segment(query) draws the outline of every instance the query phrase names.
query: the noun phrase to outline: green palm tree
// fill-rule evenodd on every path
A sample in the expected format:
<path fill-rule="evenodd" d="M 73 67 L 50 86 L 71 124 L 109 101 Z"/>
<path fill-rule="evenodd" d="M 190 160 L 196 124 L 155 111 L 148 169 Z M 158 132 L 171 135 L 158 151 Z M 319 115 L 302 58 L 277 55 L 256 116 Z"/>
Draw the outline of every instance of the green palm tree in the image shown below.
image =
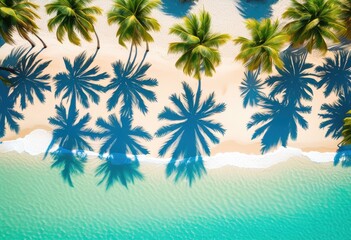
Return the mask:
<path fill-rule="evenodd" d="M 287 35 L 279 29 L 279 24 L 278 20 L 273 22 L 269 19 L 264 19 L 260 22 L 254 19 L 247 19 L 246 22 L 246 28 L 250 31 L 251 35 L 251 39 L 243 37 L 239 37 L 234 39 L 234 43 L 241 45 L 240 53 L 236 56 L 236 60 L 242 61 L 250 71 L 252 71 L 260 68 L 264 72 L 272 72 L 273 65 L 281 69 L 284 65 L 279 53 L 284 44 L 288 39 Z"/>
<path fill-rule="evenodd" d="M 343 139 L 341 143 L 341 145 L 350 145 L 351 143 L 351 117 L 347 117 L 344 119 L 344 123 L 342 133 Z M 351 115 L 351 111 L 350 111 L 347 113 Z"/>
<path fill-rule="evenodd" d="M 160 6 L 160 0 L 114 0 L 113 8 L 108 12 L 108 22 L 110 25 L 116 22 L 119 26 L 116 35 L 118 38 L 120 45 L 126 47 L 125 41 L 131 41 L 132 45 L 136 46 L 141 45 L 142 41 L 146 42 L 146 53 L 149 49 L 148 43 L 153 42 L 153 38 L 149 32 L 152 31 L 160 31 L 160 25 L 157 20 L 150 16 L 152 10 Z"/>
<path fill-rule="evenodd" d="M 97 41 L 97 49 L 100 49 L 100 43 L 99 38 L 95 29 L 94 24 L 97 20 L 95 15 L 102 15 L 102 9 L 98 7 L 94 6 L 86 6 L 93 0 L 56 0 L 49 4 L 45 5 L 48 14 L 56 13 L 56 16 L 55 16 L 49 20 L 48 25 L 49 31 L 53 31 L 54 28 L 57 27 L 56 34 L 57 39 L 62 42 L 66 33 L 68 37 L 69 41 L 76 45 L 80 45 L 80 39 L 77 34 L 77 33 L 81 35 L 86 41 L 92 41 L 91 33 L 95 34 Z"/>
<path fill-rule="evenodd" d="M 283 14 L 283 18 L 287 18 L 291 20 L 284 28 L 286 30 L 290 37 L 291 42 L 294 47 L 298 47 L 304 45 L 310 53 L 314 49 L 318 49 L 324 53 L 328 50 L 326 40 L 331 40 L 334 42 L 339 42 L 337 35 L 338 32 L 345 30 L 345 28 L 340 18 L 338 4 L 339 6 L 339 1 L 333 0 L 304 0 L 300 2 L 296 0 L 292 0 L 292 5 Z"/>
<path fill-rule="evenodd" d="M 30 39 L 29 34 L 35 35 L 42 43 L 44 48 L 47 47 L 44 41 L 37 35 L 39 27 L 37 25 L 34 20 L 40 16 L 35 11 L 39 6 L 26 0 L 0 0 L 0 35 L 6 43 L 14 44 L 13 33 L 17 31 L 20 36 L 28 41 L 33 48 L 36 44 Z"/>
<path fill-rule="evenodd" d="M 188 16 L 184 17 L 183 23 L 172 26 L 169 33 L 179 36 L 181 40 L 180 42 L 174 42 L 169 44 L 169 53 L 180 53 L 182 54 L 175 64 L 177 68 L 182 68 L 184 73 L 191 76 L 199 80 L 201 79 L 201 72 L 203 71 L 206 76 L 212 76 L 216 66 L 220 65 L 221 59 L 218 49 L 219 46 L 225 44 L 231 37 L 227 34 L 212 33 L 210 28 L 211 26 L 211 18 L 208 12 L 202 10 L 199 15 L 191 14 Z"/>
<path fill-rule="evenodd" d="M 342 19 L 344 26 L 346 29 L 346 30 L 343 35 L 348 39 L 351 40 L 351 4 L 351 0 L 341 0 L 340 3 L 341 13 L 340 18 Z"/>

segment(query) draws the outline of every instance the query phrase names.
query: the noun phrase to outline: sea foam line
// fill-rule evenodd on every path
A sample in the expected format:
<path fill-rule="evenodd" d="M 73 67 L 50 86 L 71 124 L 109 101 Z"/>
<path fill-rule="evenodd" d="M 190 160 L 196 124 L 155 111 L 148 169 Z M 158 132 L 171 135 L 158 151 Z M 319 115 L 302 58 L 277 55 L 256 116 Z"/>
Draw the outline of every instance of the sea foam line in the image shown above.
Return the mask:
<path fill-rule="evenodd" d="M 332 162 L 334 159 L 335 153 L 331 152 L 319 153 L 321 152 L 304 152 L 300 149 L 288 147 L 287 148 L 281 147 L 272 152 L 262 155 L 252 154 L 248 154 L 237 152 L 231 152 L 221 153 L 208 157 L 204 157 L 204 162 L 206 167 L 212 169 L 227 166 L 231 166 L 245 168 L 268 168 L 279 163 L 287 161 L 292 158 L 297 157 L 299 158 L 304 157 L 309 159 L 314 162 L 321 163 Z M 9 141 L 5 141 L 0 144 L 0 153 L 12 152 L 13 151 L 20 153 L 27 153 L 31 155 L 38 155 L 44 153 L 52 138 L 52 133 L 49 131 L 37 129 L 24 137 Z M 171 159 L 153 157 L 145 155 L 138 156 L 139 162 L 144 162 L 161 164 L 165 164 Z M 94 152 L 87 152 L 88 155 L 97 156 L 99 155 Z"/>

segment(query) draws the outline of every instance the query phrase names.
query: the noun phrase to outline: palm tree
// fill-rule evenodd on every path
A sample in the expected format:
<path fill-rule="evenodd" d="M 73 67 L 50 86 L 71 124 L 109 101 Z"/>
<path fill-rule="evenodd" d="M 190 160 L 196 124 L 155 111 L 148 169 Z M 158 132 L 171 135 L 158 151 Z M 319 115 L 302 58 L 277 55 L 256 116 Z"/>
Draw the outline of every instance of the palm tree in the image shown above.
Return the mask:
<path fill-rule="evenodd" d="M 289 139 L 295 140 L 297 137 L 297 123 L 304 129 L 308 129 L 308 124 L 301 114 L 311 112 L 311 107 L 297 106 L 291 103 L 281 102 L 279 100 L 272 98 L 264 98 L 260 104 L 264 112 L 256 113 L 251 117 L 251 121 L 247 124 L 247 128 L 249 129 L 256 125 L 260 125 L 255 131 L 251 139 L 255 139 L 263 134 L 264 134 L 261 140 L 261 146 L 262 144 L 261 152 L 264 153 L 270 149 L 280 144 L 284 147 L 286 147 Z"/>
<path fill-rule="evenodd" d="M 351 98 L 348 96 L 339 95 L 341 96 L 337 99 L 337 101 L 331 104 L 324 104 L 321 106 L 321 110 L 325 112 L 318 115 L 323 118 L 324 121 L 320 124 L 320 128 L 325 129 L 323 128 L 327 128 L 327 131 L 325 135 L 327 137 L 331 135 L 334 139 L 339 139 L 342 135 L 342 130 L 344 122 L 344 119 L 351 116 L 351 115 L 347 114 L 351 107 Z"/>
<path fill-rule="evenodd" d="M 334 58 L 325 58 L 325 62 L 320 66 L 316 67 L 316 71 L 321 79 L 318 84 L 318 88 L 325 87 L 324 94 L 327 98 L 333 91 L 337 95 L 351 96 L 351 53 L 346 51 L 339 51 L 334 53 Z"/>
<path fill-rule="evenodd" d="M 284 102 L 294 104 L 302 105 L 301 100 L 306 100 L 311 101 L 313 96 L 313 91 L 311 86 L 318 86 L 317 81 L 313 78 L 314 74 L 309 72 L 313 68 L 313 64 L 309 63 L 306 63 L 307 52 L 301 55 L 296 55 L 290 52 L 284 53 L 282 58 L 284 65 L 282 69 L 277 68 L 278 75 L 274 76 L 269 76 L 265 82 L 267 86 L 272 87 L 272 91 L 271 91 L 269 96 L 273 98 L 281 94 Z"/>
<path fill-rule="evenodd" d="M 338 40 L 337 33 L 345 29 L 339 17 L 339 9 L 338 7 L 339 1 L 331 0 L 303 0 L 300 2 L 297 0 L 292 0 L 292 5 L 283 14 L 283 18 L 287 18 L 291 20 L 284 28 L 287 32 L 289 34 L 292 45 L 298 47 L 306 44 L 306 48 L 310 53 L 313 49 L 317 49 L 325 53 L 328 49 L 326 39 L 336 42 L 340 41 Z"/>
<path fill-rule="evenodd" d="M 55 16 L 49 20 L 48 25 L 49 31 L 53 31 L 54 28 L 57 27 L 56 34 L 57 39 L 62 43 L 66 33 L 70 42 L 76 45 L 80 45 L 80 39 L 77 33 L 83 37 L 87 41 L 93 41 L 90 33 L 94 33 L 96 37 L 97 41 L 97 50 L 101 49 L 100 48 L 100 41 L 97 33 L 95 29 L 94 25 L 97 20 L 95 15 L 102 15 L 102 9 L 98 7 L 94 6 L 89 6 L 87 5 L 93 1 L 91 0 L 56 0 L 51 3 L 46 5 L 45 6 L 48 14 L 56 13 L 56 16 Z"/>
<path fill-rule="evenodd" d="M 342 19 L 344 26 L 346 29 L 346 30 L 343 34 L 347 39 L 351 40 L 351 27 L 350 29 L 351 23 L 351 0 L 342 0 L 339 2 L 341 10 L 341 14 L 340 18 Z"/>
<path fill-rule="evenodd" d="M 221 124 L 208 119 L 210 117 L 225 110 L 225 103 L 215 104 L 214 93 L 210 94 L 208 98 L 202 102 L 200 102 L 201 96 L 201 90 L 198 88 L 195 96 L 189 85 L 183 82 L 183 86 L 184 92 L 182 96 L 183 98 L 174 94 L 169 98 L 176 108 L 173 111 L 170 107 L 165 107 L 158 117 L 159 120 L 167 120 L 172 122 L 158 129 L 155 135 L 159 137 L 170 135 L 169 139 L 165 143 L 159 150 L 159 155 L 163 156 L 173 148 L 172 159 L 167 169 L 171 169 L 174 162 L 178 160 L 181 162 L 192 165 L 192 164 L 202 162 L 202 154 L 210 155 L 209 141 L 215 144 L 219 144 L 219 138 L 215 135 L 218 133 L 224 135 L 225 131 Z M 181 169 L 183 165 L 181 164 L 177 166 Z M 173 171 L 168 170 L 169 176 Z"/>
<path fill-rule="evenodd" d="M 0 106 L 1 104 L 0 113 L 0 138 L 5 136 L 6 130 L 6 124 L 9 126 L 10 130 L 11 130 L 17 133 L 19 132 L 19 125 L 16 120 L 23 120 L 24 116 L 20 113 L 15 110 L 15 100 L 10 94 L 10 88 L 2 83 L 0 81 Z"/>
<path fill-rule="evenodd" d="M 116 22 L 119 26 L 118 30 L 116 34 L 119 40 L 119 44 L 125 47 L 126 46 L 125 41 L 131 41 L 132 45 L 136 47 L 142 43 L 143 41 L 146 42 L 146 54 L 149 50 L 148 43 L 153 42 L 153 38 L 149 32 L 152 31 L 160 31 L 160 25 L 157 20 L 151 17 L 151 11 L 156 8 L 160 6 L 160 0 L 114 0 L 113 8 L 108 12 L 108 22 L 110 25 Z"/>
<path fill-rule="evenodd" d="M 46 157 L 54 145 L 58 145 L 58 149 L 51 153 L 53 160 L 52 168 L 62 168 L 61 174 L 64 180 L 72 187 L 73 187 L 72 175 L 80 174 L 84 172 L 84 165 L 87 158 L 84 152 L 86 150 L 93 150 L 89 143 L 88 144 L 87 139 L 93 140 L 97 138 L 97 134 L 92 129 L 87 127 L 87 125 L 91 118 L 89 114 L 85 114 L 82 118 L 78 118 L 78 110 L 67 112 L 65 107 L 62 104 L 55 107 L 57 116 L 49 118 L 49 123 L 55 127 L 51 141 L 43 158 L 47 158 Z"/>
<path fill-rule="evenodd" d="M 342 133 L 343 139 L 340 144 L 338 151 L 334 158 L 334 165 L 336 165 L 340 162 L 342 162 L 342 166 L 345 167 L 351 167 L 351 111 L 349 111 L 348 113 L 347 111 L 347 116 L 344 120 L 343 128 Z"/>
<path fill-rule="evenodd" d="M 240 86 L 241 95 L 240 95 L 243 99 L 243 105 L 245 109 L 248 105 L 253 106 L 257 106 L 261 99 L 261 98 L 265 96 L 265 95 L 261 90 L 263 89 L 264 83 L 261 83 L 261 81 L 258 77 L 260 72 L 260 70 L 255 70 L 257 71 L 247 71 L 244 73 L 245 77 L 242 82 Z"/>
<path fill-rule="evenodd" d="M 343 139 L 341 143 L 343 145 L 351 145 L 351 111 L 348 111 L 346 116 L 344 120 L 344 123 L 342 133 Z"/>
<path fill-rule="evenodd" d="M 211 26 L 211 18 L 208 12 L 202 10 L 199 15 L 191 14 L 183 18 L 183 23 L 172 26 L 169 33 L 179 36 L 181 40 L 180 42 L 176 42 L 170 43 L 168 52 L 173 53 L 181 53 L 182 55 L 175 64 L 177 68 L 182 68 L 184 73 L 201 81 L 201 74 L 202 70 L 206 76 L 212 76 L 216 66 L 220 65 L 221 59 L 218 49 L 219 46 L 224 44 L 230 39 L 230 35 L 224 34 L 212 33 L 210 28 Z"/>
<path fill-rule="evenodd" d="M 19 97 L 21 109 L 25 109 L 27 106 L 27 101 L 34 105 L 34 96 L 36 96 L 41 103 L 45 103 L 45 98 L 44 91 L 51 91 L 50 83 L 49 82 L 50 78 L 50 74 L 44 74 L 44 72 L 51 62 L 52 61 L 44 61 L 41 59 L 37 59 L 40 52 L 34 53 L 27 52 L 27 53 L 20 57 L 16 65 L 15 69 L 16 73 L 11 75 L 10 80 L 12 88 L 11 95 L 17 100 Z"/>
<path fill-rule="evenodd" d="M 279 23 L 277 20 L 273 22 L 269 19 L 264 19 L 260 22 L 254 19 L 247 19 L 246 22 L 246 28 L 250 31 L 251 39 L 243 37 L 239 37 L 234 39 L 234 43 L 241 45 L 240 53 L 236 56 L 236 60 L 242 61 L 250 71 L 252 71 L 260 68 L 264 72 L 272 72 L 273 65 L 279 68 L 283 68 L 283 62 L 280 57 L 279 53 L 284 44 L 288 39 L 287 35 L 279 30 Z"/>
<path fill-rule="evenodd" d="M 145 64 L 142 66 L 137 68 L 133 63 L 124 65 L 121 61 L 118 61 L 112 65 L 116 77 L 111 79 L 110 85 L 106 86 L 105 91 L 113 90 L 112 94 L 107 102 L 107 107 L 109 111 L 116 107 L 121 98 L 122 104 L 120 111 L 121 115 L 126 116 L 133 117 L 133 105 L 137 106 L 143 114 L 147 114 L 148 109 L 143 99 L 145 99 L 151 102 L 157 102 L 156 94 L 152 91 L 146 88 L 150 87 L 154 87 L 158 85 L 157 79 L 146 78 L 146 71 L 150 68 L 151 64 Z"/>
<path fill-rule="evenodd" d="M 121 116 L 120 122 L 115 115 L 110 115 L 107 121 L 102 118 L 97 119 L 96 124 L 100 130 L 99 135 L 104 141 L 100 149 L 100 155 L 103 156 L 107 153 L 106 161 L 98 167 L 96 175 L 104 175 L 99 184 L 101 184 L 106 180 L 106 190 L 113 185 L 114 181 L 119 180 L 121 184 L 127 187 L 129 183 L 134 182 L 134 178 L 142 179 L 142 176 L 138 170 L 139 165 L 137 155 L 144 154 L 144 155 L 149 153 L 149 151 L 137 141 L 140 139 L 150 141 L 153 137 L 141 127 L 132 127 L 132 118 L 125 116 Z M 133 155 L 134 160 L 128 155 L 129 154 Z"/>
<path fill-rule="evenodd" d="M 39 27 L 36 25 L 35 20 L 36 18 L 40 18 L 38 14 L 35 11 L 39 6 L 27 0 L 0 0 L 0 35 L 6 43 L 12 44 L 14 43 L 13 34 L 16 31 L 20 36 L 28 41 L 33 48 L 36 44 L 29 38 L 29 34 L 35 35 L 42 43 L 44 48 L 47 47 L 43 40 L 37 35 Z"/>
<path fill-rule="evenodd" d="M 67 72 L 60 72 L 54 77 L 56 89 L 55 93 L 55 97 L 57 97 L 61 94 L 63 94 L 63 99 L 67 99 L 71 104 L 73 111 L 76 109 L 76 101 L 78 100 L 85 108 L 89 108 L 89 98 L 96 104 L 98 104 L 100 99 L 98 92 L 103 92 L 103 87 L 98 82 L 110 76 L 105 72 L 99 74 L 99 67 L 97 66 L 93 67 L 91 66 L 93 62 L 96 55 L 95 54 L 87 59 L 86 53 L 84 52 L 75 58 L 74 62 L 72 63 L 66 58 L 64 58 L 64 62 L 66 67 Z"/>

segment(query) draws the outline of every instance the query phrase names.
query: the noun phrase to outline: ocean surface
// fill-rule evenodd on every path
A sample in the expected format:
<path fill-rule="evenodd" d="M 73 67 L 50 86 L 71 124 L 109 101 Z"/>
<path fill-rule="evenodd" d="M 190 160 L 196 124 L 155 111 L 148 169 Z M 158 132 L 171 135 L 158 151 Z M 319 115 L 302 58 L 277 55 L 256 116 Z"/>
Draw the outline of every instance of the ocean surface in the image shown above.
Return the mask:
<path fill-rule="evenodd" d="M 0 239 L 189 239 L 350 239 L 351 213 L 351 168 L 334 167 L 332 162 L 313 162 L 306 157 L 295 157 L 266 168 L 247 168 L 228 166 L 224 167 L 208 168 L 196 177 L 190 185 L 186 174 L 175 181 L 174 175 L 166 177 L 166 165 L 162 163 L 142 162 L 137 170 L 140 174 L 131 181 L 123 182 L 122 174 L 107 190 L 105 182 L 99 185 L 102 176 L 96 176 L 96 170 L 102 160 L 93 156 L 88 157 L 82 174 L 77 174 L 73 177 L 74 187 L 70 187 L 63 179 L 60 168 L 51 168 L 53 160 L 50 156 L 43 161 L 43 155 L 32 156 L 26 153 L 9 152 L 0 154 Z"/>

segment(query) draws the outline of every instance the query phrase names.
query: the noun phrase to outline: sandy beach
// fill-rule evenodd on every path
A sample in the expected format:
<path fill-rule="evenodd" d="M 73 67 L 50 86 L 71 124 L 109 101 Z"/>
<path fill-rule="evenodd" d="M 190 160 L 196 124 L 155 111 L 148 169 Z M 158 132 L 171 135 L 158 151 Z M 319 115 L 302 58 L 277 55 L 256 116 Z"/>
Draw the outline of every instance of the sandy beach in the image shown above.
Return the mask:
<path fill-rule="evenodd" d="M 227 107 L 224 113 L 216 115 L 216 120 L 221 123 L 227 131 L 225 136 L 221 137 L 221 144 L 212 147 L 212 154 L 231 152 L 260 153 L 260 139 L 251 140 L 253 129 L 247 130 L 246 125 L 249 121 L 252 114 L 258 111 L 258 108 L 250 108 L 244 109 L 240 95 L 239 85 L 244 77 L 245 69 L 240 62 L 233 61 L 240 48 L 231 41 L 220 49 L 222 56 L 222 63 L 217 69 L 215 74 L 212 78 L 204 77 L 202 82 L 204 95 L 215 92 L 217 102 L 225 102 Z M 157 120 L 157 116 L 165 105 L 170 105 L 169 96 L 174 93 L 180 94 L 182 91 L 181 82 L 186 81 L 195 89 L 197 85 L 197 80 L 184 75 L 182 71 L 173 66 L 179 56 L 167 54 L 168 43 L 178 39 L 168 34 L 170 27 L 175 23 L 179 23 L 181 19 L 166 14 L 161 10 L 153 11 L 153 15 L 161 24 L 161 31 L 152 34 L 156 42 L 150 44 L 150 51 L 146 60 L 152 65 L 147 74 L 150 78 L 156 78 L 159 84 L 156 88 L 157 102 L 148 104 L 149 113 L 145 116 L 138 111 L 135 112 L 134 124 L 142 126 L 149 132 L 153 134 L 162 125 L 167 124 Z M 314 88 L 314 97 L 311 103 L 312 110 L 311 114 L 304 115 L 309 123 L 308 131 L 299 128 L 297 141 L 289 141 L 289 146 L 307 151 L 331 152 L 336 150 L 339 140 L 324 137 L 326 130 L 320 129 L 319 125 L 322 120 L 318 115 L 322 104 L 333 102 L 336 98 L 332 96 L 325 99 L 322 89 L 318 90 Z M 46 42 L 49 47 L 40 53 L 40 57 L 44 60 L 53 60 L 46 72 L 53 76 L 60 72 L 65 71 L 63 56 L 72 60 L 78 55 L 85 50 L 89 56 L 94 53 L 96 45 L 95 40 L 90 43 L 82 41 L 82 46 L 74 46 L 67 40 L 62 44 L 57 41 L 55 34 L 48 32 L 46 24 L 48 19 L 43 7 L 46 1 L 35 1 L 40 7 L 40 14 L 41 18 L 38 22 L 41 29 L 39 34 Z M 238 36 L 247 36 L 249 32 L 245 30 L 244 19 L 239 13 L 235 1 L 229 0 L 214 1 L 210 0 L 200 0 L 192 7 L 191 12 L 196 13 L 203 9 L 209 11 L 212 16 L 212 28 L 214 32 L 228 33 L 234 38 Z M 105 13 L 111 8 L 111 1 L 94 1 L 93 3 L 103 8 L 104 14 L 98 18 L 96 28 L 101 40 L 101 48 L 95 60 L 95 65 L 100 66 L 101 71 L 105 71 L 113 78 L 113 70 L 111 64 L 119 60 L 127 61 L 129 50 L 119 45 L 115 36 L 117 25 L 108 26 Z M 55 105 L 60 104 L 61 99 L 54 99 L 54 86 L 52 81 L 52 92 L 46 95 L 46 104 L 41 104 L 37 101 L 22 112 L 26 119 L 20 122 L 20 133 L 17 134 L 8 130 L 2 141 L 13 140 L 26 135 L 36 129 L 52 130 L 52 126 L 48 125 L 48 117 L 55 115 Z M 109 92 L 100 95 L 100 105 L 91 104 L 89 109 L 85 109 L 80 106 L 80 114 L 89 112 L 92 116 L 91 127 L 95 127 L 95 122 L 98 117 L 106 118 L 111 113 L 118 113 L 118 106 L 109 113 L 106 108 L 106 103 L 109 98 Z M 4 45 L 0 50 L 0 58 L 2 59 L 9 54 L 12 49 L 18 46 L 30 47 L 28 43 L 17 37 L 17 46 Z M 166 138 L 155 138 L 151 141 L 144 144 L 150 151 L 152 156 L 157 156 L 158 148 Z M 273 19 L 278 18 L 287 6 L 289 0 L 282 0 L 273 5 Z M 308 56 L 307 62 L 317 65 L 321 64 L 324 59 L 317 53 Z M 141 59 L 145 46 L 141 46 L 139 50 L 138 58 Z M 101 81 L 102 85 L 106 86 L 110 79 Z M 35 50 L 39 51 L 41 46 L 39 41 Z M 266 76 L 262 75 L 260 79 L 264 80 Z"/>

